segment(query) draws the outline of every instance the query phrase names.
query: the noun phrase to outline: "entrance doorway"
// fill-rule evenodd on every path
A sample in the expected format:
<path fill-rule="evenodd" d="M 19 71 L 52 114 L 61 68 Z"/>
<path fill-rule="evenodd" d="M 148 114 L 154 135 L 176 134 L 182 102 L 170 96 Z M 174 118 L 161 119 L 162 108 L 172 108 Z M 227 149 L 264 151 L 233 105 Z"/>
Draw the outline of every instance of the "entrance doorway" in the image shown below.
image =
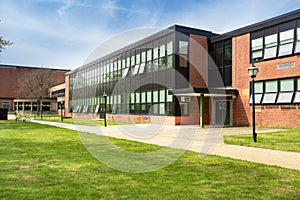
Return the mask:
<path fill-rule="evenodd" d="M 232 125 L 231 120 L 231 109 L 232 101 L 226 100 L 217 100 L 213 102 L 214 106 L 213 107 L 214 125 L 221 125 L 228 126 Z"/>

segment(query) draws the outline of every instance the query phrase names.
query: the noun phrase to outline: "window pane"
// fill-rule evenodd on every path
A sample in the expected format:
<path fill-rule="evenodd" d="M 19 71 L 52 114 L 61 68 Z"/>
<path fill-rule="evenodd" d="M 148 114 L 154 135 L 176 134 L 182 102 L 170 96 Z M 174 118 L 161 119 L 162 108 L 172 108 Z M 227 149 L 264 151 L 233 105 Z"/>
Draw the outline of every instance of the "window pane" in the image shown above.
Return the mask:
<path fill-rule="evenodd" d="M 281 56 L 288 55 L 292 54 L 293 48 L 293 43 L 287 43 L 289 44 L 280 45 L 279 48 L 279 52 L 278 56 Z"/>
<path fill-rule="evenodd" d="M 122 78 L 125 78 L 127 76 L 129 69 L 130 68 L 126 68 L 122 76 Z"/>
<path fill-rule="evenodd" d="M 275 103 L 276 97 L 277 97 L 277 93 L 271 93 L 267 94 L 264 94 L 263 100 L 262 103 L 265 104 L 271 104 Z"/>
<path fill-rule="evenodd" d="M 144 73 L 145 65 L 145 63 L 142 63 L 141 65 L 140 63 L 139 74 Z"/>
<path fill-rule="evenodd" d="M 140 93 L 136 93 L 136 100 L 135 98 L 136 102 L 136 103 L 140 103 Z"/>
<path fill-rule="evenodd" d="M 277 45 L 277 34 L 273 34 L 273 35 L 266 36 L 265 39 L 265 47 L 272 47 Z"/>
<path fill-rule="evenodd" d="M 139 64 L 140 62 L 140 54 L 137 54 L 136 57 L 136 64 Z"/>
<path fill-rule="evenodd" d="M 136 64 L 132 73 L 132 75 L 136 75 L 137 74 L 139 70 L 139 66 L 140 66 L 138 63 L 137 66 Z"/>
<path fill-rule="evenodd" d="M 153 91 L 153 102 L 158 102 L 158 91 Z"/>
<path fill-rule="evenodd" d="M 278 100 L 277 98 L 277 103 L 290 103 L 292 102 L 293 92 L 290 92 L 286 93 L 279 93 Z"/>
<path fill-rule="evenodd" d="M 270 48 L 266 48 L 264 54 L 264 59 L 272 58 L 276 57 L 277 50 L 277 46 Z"/>
<path fill-rule="evenodd" d="M 263 94 L 255 94 L 255 104 L 260 104 L 261 102 L 261 101 Z M 249 100 L 249 104 L 252 104 L 252 95 L 251 95 Z"/>
<path fill-rule="evenodd" d="M 145 103 L 146 101 L 146 92 L 142 92 L 141 95 L 141 103 Z"/>
<path fill-rule="evenodd" d="M 166 113 L 165 107 L 165 103 L 160 103 L 159 106 L 159 114 L 161 115 L 165 115 Z"/>
<path fill-rule="evenodd" d="M 289 79 L 285 80 L 280 80 L 280 91 L 294 91 L 294 80 L 292 79 Z"/>
<path fill-rule="evenodd" d="M 157 47 L 153 49 L 153 59 L 159 58 L 158 57 L 158 47 Z"/>
<path fill-rule="evenodd" d="M 258 50 L 263 48 L 263 38 L 257 38 L 259 39 L 255 39 L 251 41 L 252 48 L 252 52 L 254 50 Z"/>
<path fill-rule="evenodd" d="M 297 28 L 297 41 L 300 41 L 300 28 Z"/>
<path fill-rule="evenodd" d="M 130 100 L 131 98 L 131 103 L 135 103 L 135 93 L 131 93 L 131 97 Z"/>
<path fill-rule="evenodd" d="M 255 85 L 255 93 L 263 93 L 263 82 L 255 82 L 254 87 Z"/>
<path fill-rule="evenodd" d="M 146 52 L 142 52 L 141 57 L 141 61 L 143 64 L 146 60 Z"/>
<path fill-rule="evenodd" d="M 167 43 L 167 55 L 169 55 L 173 53 L 173 43 L 174 42 L 170 41 Z"/>
<path fill-rule="evenodd" d="M 297 92 L 296 93 L 293 103 L 300 103 L 300 92 L 299 91 Z"/>
<path fill-rule="evenodd" d="M 300 41 L 297 41 L 295 49 L 295 53 L 299 53 L 300 51 Z"/>
<path fill-rule="evenodd" d="M 165 49 L 166 51 L 165 45 L 161 45 L 160 48 L 160 57 L 164 57 L 165 55 Z"/>
<path fill-rule="evenodd" d="M 179 54 L 188 54 L 188 42 L 186 41 L 179 41 Z"/>
<path fill-rule="evenodd" d="M 147 93 L 147 103 L 151 103 L 152 101 L 152 93 L 153 92 L 149 91 Z"/>
<path fill-rule="evenodd" d="M 264 91 L 268 93 L 273 92 L 277 92 L 278 90 L 277 85 L 277 81 L 276 80 L 274 81 L 269 81 L 265 82 L 266 91 Z"/>
<path fill-rule="evenodd" d="M 147 61 L 151 61 L 152 59 L 152 49 L 149 49 L 147 52 Z"/>
<path fill-rule="evenodd" d="M 131 62 L 130 66 L 134 66 L 135 64 L 135 56 L 131 56 Z"/>
<path fill-rule="evenodd" d="M 173 56 L 171 55 L 170 54 L 167 58 L 167 68 L 172 68 L 173 66 Z"/>
<path fill-rule="evenodd" d="M 300 91 L 300 78 L 298 78 L 297 81 L 297 90 Z"/>
<path fill-rule="evenodd" d="M 180 103 L 181 113 L 181 115 L 188 115 L 189 113 L 189 109 L 188 105 L 190 104 L 187 103 Z"/>
<path fill-rule="evenodd" d="M 159 96 L 160 102 L 165 102 L 165 90 L 160 90 L 160 98 Z"/>
<path fill-rule="evenodd" d="M 257 51 L 252 52 L 252 59 L 261 58 L 262 58 L 262 55 L 263 51 L 261 50 Z"/>
<path fill-rule="evenodd" d="M 280 32 L 280 44 L 284 44 L 293 42 L 294 40 L 294 29 L 286 31 L 283 32 Z"/>
<path fill-rule="evenodd" d="M 167 92 L 167 100 L 165 101 L 170 102 L 172 102 L 172 96 L 174 95 L 171 95 L 168 93 L 169 89 Z"/>

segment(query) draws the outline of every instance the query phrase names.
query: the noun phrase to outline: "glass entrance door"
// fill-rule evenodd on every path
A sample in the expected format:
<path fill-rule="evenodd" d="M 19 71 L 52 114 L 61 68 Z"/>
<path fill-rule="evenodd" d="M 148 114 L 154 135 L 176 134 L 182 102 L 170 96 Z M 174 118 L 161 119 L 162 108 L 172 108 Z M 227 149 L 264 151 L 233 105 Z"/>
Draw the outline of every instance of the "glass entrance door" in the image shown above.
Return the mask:
<path fill-rule="evenodd" d="M 225 100 L 218 100 L 216 101 L 215 102 L 215 108 L 214 106 L 215 112 L 215 125 L 231 125 L 231 101 Z"/>

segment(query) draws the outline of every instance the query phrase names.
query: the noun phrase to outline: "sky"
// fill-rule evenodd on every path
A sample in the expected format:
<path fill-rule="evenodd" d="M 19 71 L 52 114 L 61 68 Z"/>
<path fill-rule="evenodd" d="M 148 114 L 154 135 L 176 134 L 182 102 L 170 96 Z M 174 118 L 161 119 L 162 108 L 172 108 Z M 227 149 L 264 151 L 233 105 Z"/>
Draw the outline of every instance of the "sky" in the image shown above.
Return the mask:
<path fill-rule="evenodd" d="M 83 65 L 91 53 L 95 49 L 104 42 L 121 33 L 132 30 L 142 28 L 154 28 L 163 29 L 176 24 L 207 30 L 221 34 L 295 10 L 300 8 L 300 0 L 180 0 L 0 0 L 0 35 L 13 42 L 13 45 L 6 48 L 0 55 L 0 64 L 5 64 L 26 66 L 47 67 L 70 69 L 74 69 Z"/>

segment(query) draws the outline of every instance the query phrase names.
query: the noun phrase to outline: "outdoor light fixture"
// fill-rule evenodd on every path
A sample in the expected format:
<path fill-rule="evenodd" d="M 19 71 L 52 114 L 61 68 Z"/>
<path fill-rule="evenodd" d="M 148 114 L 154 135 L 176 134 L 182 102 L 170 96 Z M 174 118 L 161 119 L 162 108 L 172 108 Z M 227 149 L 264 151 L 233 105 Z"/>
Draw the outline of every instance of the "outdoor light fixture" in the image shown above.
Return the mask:
<path fill-rule="evenodd" d="M 255 128 L 255 93 L 254 80 L 256 76 L 259 71 L 259 67 L 258 69 L 253 63 L 248 69 L 248 71 L 249 75 L 252 80 L 251 81 L 252 100 L 252 120 L 253 134 L 252 132 L 253 136 L 253 142 L 257 142 L 257 136 Z"/>
<path fill-rule="evenodd" d="M 107 95 L 104 91 L 103 95 L 104 99 L 104 105 L 105 103 L 104 108 L 104 126 L 107 127 L 106 114 L 107 100 Z"/>

